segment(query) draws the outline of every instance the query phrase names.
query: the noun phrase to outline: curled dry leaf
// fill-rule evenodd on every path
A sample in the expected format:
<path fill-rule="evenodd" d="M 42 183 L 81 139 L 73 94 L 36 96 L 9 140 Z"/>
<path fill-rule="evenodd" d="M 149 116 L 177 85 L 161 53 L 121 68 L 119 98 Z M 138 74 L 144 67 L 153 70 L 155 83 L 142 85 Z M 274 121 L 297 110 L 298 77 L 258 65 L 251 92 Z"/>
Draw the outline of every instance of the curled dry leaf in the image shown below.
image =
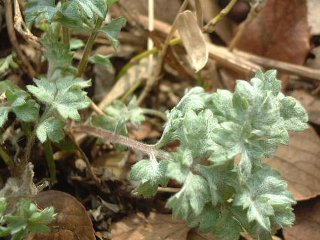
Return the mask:
<path fill-rule="evenodd" d="M 291 228 L 286 228 L 282 231 L 286 240 L 320 240 L 320 199 L 318 196 L 317 198 L 310 200 L 298 203 L 298 204 L 295 208 L 296 220 L 294 226 Z"/>
<path fill-rule="evenodd" d="M 50 224 L 51 228 L 51 233 L 45 234 L 38 234 L 29 237 L 29 240 L 79 240 L 77 239 L 86 240 L 94 240 L 95 238 L 94 230 L 90 219 L 84 207 L 77 199 L 70 195 L 66 193 L 58 191 L 51 190 L 39 193 L 34 199 L 38 206 L 41 208 L 52 206 L 54 207 L 56 213 L 58 213 L 56 220 Z"/>
<path fill-rule="evenodd" d="M 307 131 L 290 134 L 290 142 L 288 146 L 281 146 L 278 150 L 275 157 L 266 160 L 266 162 L 279 172 L 288 183 L 289 191 L 292 192 L 296 200 L 304 200 L 312 198 L 320 194 L 320 174 L 319 176 L 320 164 L 319 160 L 320 152 L 320 140 L 315 130 L 310 127 Z"/>
<path fill-rule="evenodd" d="M 310 40 L 310 33 L 307 18 L 307 13 L 306 0 L 269 0 L 266 5 L 254 20 L 250 23 L 236 46 L 238 48 L 261 56 L 292 63 L 303 64 L 310 49 L 309 38 Z"/>
<path fill-rule="evenodd" d="M 192 65 L 196 71 L 201 70 L 206 64 L 208 60 L 208 51 L 204 37 L 197 23 L 196 17 L 194 15 L 191 11 L 184 11 L 178 15 L 176 25 L 179 33 L 188 55 L 190 57 Z"/>

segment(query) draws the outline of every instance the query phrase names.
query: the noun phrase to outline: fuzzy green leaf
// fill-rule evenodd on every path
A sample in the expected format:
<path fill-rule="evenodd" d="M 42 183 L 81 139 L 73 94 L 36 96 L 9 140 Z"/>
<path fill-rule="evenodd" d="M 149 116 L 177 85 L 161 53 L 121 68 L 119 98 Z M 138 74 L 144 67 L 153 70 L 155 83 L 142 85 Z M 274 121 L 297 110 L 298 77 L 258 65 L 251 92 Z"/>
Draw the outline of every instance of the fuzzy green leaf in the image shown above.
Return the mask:
<path fill-rule="evenodd" d="M 13 239 L 21 239 L 22 237 L 26 237 L 30 233 L 36 233 L 40 232 L 47 233 L 49 230 L 48 224 L 54 220 L 56 216 L 52 207 L 46 208 L 42 210 L 38 209 L 36 205 L 28 200 L 21 200 L 18 204 L 18 212 L 14 215 L 9 214 L 4 216 L 4 220 L 7 225 L 5 231 L 6 234 L 11 234 Z M 2 235 L 5 236 L 7 235 Z"/>
<path fill-rule="evenodd" d="M 34 121 L 38 118 L 39 110 L 39 105 L 32 99 L 31 99 L 29 94 L 13 84 L 12 82 L 8 81 L 4 81 L 0 83 L 0 91 L 6 98 L 7 102 L 4 106 L 0 106 L 0 110 L 1 114 L 0 119 L 0 126 L 2 126 L 6 121 L 8 117 L 8 112 L 14 112 L 18 120 L 25 122 L 30 122 Z"/>
<path fill-rule="evenodd" d="M 209 185 L 211 200 L 212 205 L 215 206 L 219 202 L 223 203 L 229 199 L 231 199 L 234 192 L 234 188 L 236 180 L 236 174 L 233 170 L 233 162 L 229 161 L 224 164 L 220 165 L 206 166 L 200 165 L 200 164 L 196 166 L 196 170 L 206 179 Z"/>
<path fill-rule="evenodd" d="M 86 92 L 81 89 L 91 86 L 90 85 L 90 80 L 86 81 L 79 78 L 75 78 L 71 76 L 64 76 L 58 71 L 54 77 L 55 81 L 50 81 L 45 78 L 38 80 L 34 80 L 36 85 L 37 86 L 28 85 L 27 88 L 38 100 L 46 104 L 47 106 L 57 110 L 60 115 L 65 119 L 70 118 L 76 120 L 80 120 L 79 110 L 86 108 L 90 105 L 90 101 L 86 95 Z"/>
<path fill-rule="evenodd" d="M 202 211 L 206 203 L 210 201 L 210 197 L 208 193 L 210 190 L 207 181 L 203 177 L 192 174 L 190 171 L 187 176 L 183 186 L 180 191 L 171 197 L 167 202 L 166 207 L 171 208 L 173 213 L 173 217 L 178 217 L 183 219 L 187 219 L 191 215 L 199 215 Z"/>
<path fill-rule="evenodd" d="M 175 180 L 180 183 L 183 183 L 186 179 L 187 176 L 190 171 L 190 166 L 192 165 L 193 161 L 192 154 L 190 150 L 186 149 L 187 150 L 182 150 L 177 152 L 177 153 L 172 154 L 172 159 L 168 163 L 166 174 L 167 177 Z"/>
<path fill-rule="evenodd" d="M 59 69 L 68 69 L 70 66 L 73 59 L 73 53 L 69 47 L 69 46 L 60 41 L 55 37 L 54 33 L 52 33 L 48 31 L 44 37 L 42 37 L 41 42 L 46 49 L 45 56 L 47 58 L 49 65 L 49 69 L 47 70 L 51 73 L 50 74 Z"/>
<path fill-rule="evenodd" d="M 90 57 L 89 60 L 92 64 L 93 63 L 103 66 L 101 67 L 108 67 L 112 66 L 110 59 L 111 55 L 107 55 L 107 56 L 99 54 L 97 54 L 95 55 Z"/>
<path fill-rule="evenodd" d="M 100 30 L 108 39 L 114 48 L 116 48 L 119 46 L 119 42 L 117 38 L 119 33 L 126 23 L 126 19 L 124 18 L 116 18 L 118 19 L 114 19 L 107 25 L 102 27 Z"/>
<path fill-rule="evenodd" d="M 58 142 L 64 138 L 64 133 L 63 129 L 65 124 L 64 122 L 53 117 L 52 117 L 45 119 L 38 127 L 36 131 L 37 136 L 40 141 L 40 142 L 44 143 L 48 138 L 52 141 L 54 142 Z"/>
<path fill-rule="evenodd" d="M 5 123 L 7 121 L 9 112 L 10 112 L 10 108 L 6 107 L 0 107 L 0 127 L 2 127 Z"/>
<path fill-rule="evenodd" d="M 262 168 L 252 174 L 246 182 L 246 186 L 238 188 L 239 190 L 235 197 L 235 205 L 241 206 L 245 209 L 248 209 L 247 215 L 249 222 L 255 221 L 263 228 L 268 231 L 271 231 L 272 222 L 270 221 L 274 220 L 277 225 L 282 226 L 291 225 L 292 221 L 291 205 L 295 203 L 295 202 L 292 196 L 287 190 L 287 183 L 281 179 L 279 175 L 268 167 L 263 164 Z M 279 206 L 288 210 L 287 215 L 282 213 L 282 218 L 272 219 L 275 214 L 275 209 L 279 209 Z"/>
<path fill-rule="evenodd" d="M 24 11 L 26 19 L 26 23 L 30 26 L 36 19 L 38 16 L 43 15 L 46 20 L 50 22 L 51 22 L 56 13 L 57 13 L 58 9 L 55 5 L 55 0 L 45 0 L 47 1 L 39 0 L 28 0 L 25 11 Z"/>
<path fill-rule="evenodd" d="M 17 68 L 20 66 L 14 61 L 13 57 L 15 57 L 15 53 L 13 53 L 4 58 L 0 58 L 0 77 L 4 74 L 11 68 Z"/>
<path fill-rule="evenodd" d="M 93 116 L 91 119 L 91 123 L 96 126 L 103 128 L 118 134 L 124 135 L 128 135 L 127 124 L 129 123 L 137 129 L 140 126 L 141 122 L 145 120 L 143 113 L 143 109 L 138 107 L 135 96 L 129 103 L 127 107 L 123 102 L 115 100 L 111 105 L 107 107 L 104 111 L 107 115 L 99 116 Z"/>
<path fill-rule="evenodd" d="M 105 19 L 107 11 L 107 4 L 106 0 L 93 0 L 89 1 L 85 0 L 72 0 L 68 1 L 65 1 L 61 6 L 59 10 L 58 15 L 57 13 L 54 19 L 63 25 L 75 31 L 84 32 L 89 32 L 93 30 L 98 19 Z"/>
<path fill-rule="evenodd" d="M 158 163 L 154 156 L 150 156 L 150 160 L 141 160 L 136 164 L 133 167 L 130 174 L 130 179 L 136 181 L 140 182 L 139 186 L 133 192 L 137 194 L 142 194 L 143 196 L 148 197 L 155 195 L 157 191 L 159 185 L 162 186 L 166 186 L 168 180 L 165 175 L 166 170 L 167 166 L 165 160 Z"/>

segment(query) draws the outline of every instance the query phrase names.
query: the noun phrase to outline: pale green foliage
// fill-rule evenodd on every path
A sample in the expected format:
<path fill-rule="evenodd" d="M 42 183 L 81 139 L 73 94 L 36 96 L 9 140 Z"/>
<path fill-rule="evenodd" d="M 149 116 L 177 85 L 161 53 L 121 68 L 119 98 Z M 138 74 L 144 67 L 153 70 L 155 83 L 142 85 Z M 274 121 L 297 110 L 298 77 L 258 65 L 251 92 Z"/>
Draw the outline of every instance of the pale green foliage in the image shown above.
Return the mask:
<path fill-rule="evenodd" d="M 182 184 L 181 190 L 170 198 L 167 203 L 167 207 L 171 208 L 174 216 L 187 220 L 190 226 L 199 226 L 201 231 L 210 232 L 221 239 L 238 239 L 240 232 L 245 231 L 251 234 L 255 239 L 269 240 L 274 232 L 281 227 L 290 226 L 294 220 L 292 206 L 295 202 L 292 196 L 288 191 L 286 182 L 273 170 L 261 162 L 262 158 L 273 156 L 279 145 L 289 143 L 289 130 L 299 131 L 307 129 L 307 115 L 300 103 L 293 98 L 284 96 L 280 91 L 281 87 L 280 82 L 276 77 L 276 71 L 271 70 L 265 73 L 259 72 L 248 82 L 238 80 L 234 93 L 226 90 L 220 90 L 211 94 L 198 87 L 191 89 L 168 115 L 168 120 L 162 137 L 156 146 L 161 147 L 175 140 L 180 140 L 180 145 L 176 152 L 170 153 L 171 158 L 160 161 L 159 166 L 163 161 L 166 166 L 166 171 L 160 175 L 146 174 L 150 168 L 145 159 L 142 165 L 138 162 L 138 172 L 135 165 L 131 174 L 131 179 L 138 180 L 144 183 L 152 183 L 152 191 L 141 191 L 139 186 L 135 191 L 141 194 L 149 196 L 155 192 L 155 183 L 162 183 L 160 176 L 178 181 Z M 241 160 L 235 162 L 236 157 Z"/>
<path fill-rule="evenodd" d="M 13 53 L 4 58 L 0 58 L 0 77 L 4 74 L 11 68 L 15 69 L 18 68 L 18 64 L 14 61 L 15 54 Z"/>
<path fill-rule="evenodd" d="M 14 112 L 18 120 L 25 122 L 31 122 L 36 120 L 38 116 L 39 110 L 39 105 L 32 99 L 28 93 L 15 86 L 12 82 L 7 80 L 0 82 L 0 93 L 3 99 L 0 108 L 0 127 L 2 127 L 7 120 L 9 112 Z"/>
<path fill-rule="evenodd" d="M 106 129 L 115 133 L 123 135 L 128 135 L 127 124 L 131 124 L 133 127 L 138 128 L 141 122 L 145 120 L 145 118 L 143 114 L 143 110 L 137 104 L 136 99 L 134 96 L 127 106 L 122 102 L 117 100 L 113 102 L 113 103 L 104 110 L 105 115 L 101 116 L 92 116 L 91 123 L 96 126 L 101 128 Z"/>
<path fill-rule="evenodd" d="M 51 80 L 44 78 L 35 81 L 36 86 L 28 85 L 27 88 L 39 101 L 47 105 L 47 107 L 58 112 L 62 118 L 66 119 L 70 118 L 76 120 L 80 120 L 80 116 L 78 111 L 85 108 L 89 106 L 90 102 L 87 96 L 87 93 L 82 89 L 90 86 L 90 80 L 86 81 L 80 78 L 75 78 L 72 76 L 63 76 L 60 72 L 56 72 L 56 73 Z"/>
<path fill-rule="evenodd" d="M 131 179 L 133 180 L 140 181 L 140 183 L 134 192 L 142 194 L 147 197 L 154 195 L 157 191 L 159 185 L 164 186 L 166 185 L 168 180 L 165 176 L 166 168 L 167 168 L 166 163 L 165 161 L 161 161 L 159 164 L 153 155 L 152 157 L 151 155 L 150 160 L 142 160 L 137 163 L 132 169 L 131 174 Z"/>
<path fill-rule="evenodd" d="M 47 1 L 39 0 L 28 0 L 28 1 L 25 12 L 26 22 L 29 26 L 30 25 L 35 21 L 38 16 L 44 15 L 44 18 L 49 20 L 47 21 L 52 21 L 52 19 L 55 15 L 56 14 L 58 9 L 55 6 L 55 0 L 45 0 Z"/>
<path fill-rule="evenodd" d="M 29 85 L 27 87 L 28 91 L 33 94 L 36 99 L 46 105 L 46 112 L 43 117 L 44 119 L 40 123 L 36 131 L 38 139 L 42 142 L 46 141 L 47 137 L 52 141 L 57 142 L 63 139 L 64 135 L 63 128 L 65 124 L 64 121 L 68 119 L 80 120 L 79 110 L 86 108 L 91 104 L 86 92 L 82 89 L 90 86 L 90 80 L 86 81 L 80 78 L 75 78 L 69 75 L 64 76 L 60 71 L 55 71 L 55 72 L 51 79 L 43 78 L 39 80 L 34 80 L 36 85 L 37 86 Z M 59 119 L 55 118 L 59 116 Z"/>
<path fill-rule="evenodd" d="M 105 55 L 97 54 L 95 55 L 90 57 L 89 60 L 92 64 L 93 63 L 97 64 L 103 67 L 110 67 L 112 65 L 110 59 L 111 55 L 107 55 L 107 56 Z"/>
<path fill-rule="evenodd" d="M 49 29 L 43 37 L 42 36 L 41 42 L 43 45 L 47 50 L 44 55 L 47 59 L 49 64 L 48 71 L 49 75 L 51 75 L 54 71 L 58 69 L 62 70 L 66 70 L 71 67 L 71 63 L 73 59 L 73 54 L 69 48 L 69 46 L 64 44 L 56 39 L 54 36 L 53 29 Z"/>
<path fill-rule="evenodd" d="M 126 19 L 121 17 L 120 18 L 114 19 L 107 25 L 103 26 L 100 30 L 109 40 L 114 48 L 116 48 L 119 46 L 119 42 L 117 38 L 120 31 L 125 25 L 126 23 Z"/>
<path fill-rule="evenodd" d="M 28 200 L 22 200 L 18 202 L 17 207 L 17 212 L 13 213 L 5 214 L 6 202 L 5 198 L 0 198 L 0 237 L 3 237 L 11 235 L 13 240 L 19 240 L 27 237 L 29 233 L 46 233 L 50 230 L 47 225 L 51 223 L 56 217 L 53 207 L 48 207 L 42 210 L 38 209 L 38 208 L 35 204 Z"/>

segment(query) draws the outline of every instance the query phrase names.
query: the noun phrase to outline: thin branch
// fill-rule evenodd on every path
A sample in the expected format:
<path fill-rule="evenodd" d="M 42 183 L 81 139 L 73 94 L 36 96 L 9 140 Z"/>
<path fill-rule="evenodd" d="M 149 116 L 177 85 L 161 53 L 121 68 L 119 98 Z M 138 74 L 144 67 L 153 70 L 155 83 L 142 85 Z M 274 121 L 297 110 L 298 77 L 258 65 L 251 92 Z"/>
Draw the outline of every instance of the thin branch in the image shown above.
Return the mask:
<path fill-rule="evenodd" d="M 208 33 L 210 33 L 214 31 L 217 24 L 219 22 L 229 13 L 237 2 L 239 0 L 231 0 L 225 8 L 220 11 L 218 15 L 216 15 L 213 19 L 208 22 L 206 26 L 204 26 L 203 31 L 203 32 Z"/>
<path fill-rule="evenodd" d="M 78 143 L 75 139 L 75 138 L 71 132 L 67 132 L 67 134 L 71 140 L 72 140 L 76 147 L 83 160 L 85 161 L 88 172 L 91 177 L 97 185 L 98 186 L 102 185 L 101 184 L 101 179 L 98 178 L 92 169 L 91 166 L 90 162 L 88 158 Z"/>
<path fill-rule="evenodd" d="M 17 54 L 18 58 L 20 58 L 21 62 L 22 62 L 21 65 L 23 69 L 28 75 L 31 79 L 37 74 L 29 61 L 22 51 L 20 47 L 15 33 L 13 17 L 13 10 L 12 1 L 10 0 L 6 0 L 4 1 L 5 5 L 5 12 L 7 28 L 9 38 L 14 50 Z"/>

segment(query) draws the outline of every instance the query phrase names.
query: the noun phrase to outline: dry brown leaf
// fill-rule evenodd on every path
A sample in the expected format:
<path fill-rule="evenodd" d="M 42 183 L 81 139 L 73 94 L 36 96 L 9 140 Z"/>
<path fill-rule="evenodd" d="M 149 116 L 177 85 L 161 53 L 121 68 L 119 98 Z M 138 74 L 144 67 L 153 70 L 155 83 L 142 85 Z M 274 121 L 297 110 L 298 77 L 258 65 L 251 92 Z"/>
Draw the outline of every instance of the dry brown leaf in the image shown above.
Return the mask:
<path fill-rule="evenodd" d="M 311 35 L 320 35 L 320 20 L 319 16 L 320 8 L 320 1 L 318 0 L 307 0 L 308 14 L 308 20 L 310 28 Z"/>
<path fill-rule="evenodd" d="M 294 226 L 291 228 L 286 228 L 282 231 L 286 240 L 319 240 L 320 238 L 320 198 L 318 197 L 308 201 L 300 202 L 295 208 L 296 220 Z"/>
<path fill-rule="evenodd" d="M 189 229 L 183 221 L 173 220 L 171 215 L 165 215 L 161 214 L 151 213 L 147 219 L 141 214 L 137 214 L 129 217 L 123 220 L 112 225 L 112 229 L 111 231 L 113 240 L 153 240 L 157 239 L 170 240 L 186 240 L 188 235 Z"/>
<path fill-rule="evenodd" d="M 309 120 L 311 122 L 320 125 L 320 99 L 315 96 L 314 96 L 307 92 L 302 90 L 297 90 L 293 92 L 292 92 L 291 96 L 292 96 L 295 98 L 300 101 L 300 102 L 308 112 Z"/>
<path fill-rule="evenodd" d="M 188 236 L 188 240 L 218 240 L 218 239 L 209 234 L 202 234 L 195 230 L 193 230 L 189 232 Z"/>
<path fill-rule="evenodd" d="M 242 37 L 236 46 L 237 48 L 262 56 L 291 63 L 303 64 L 310 49 L 309 38 L 310 40 L 310 35 L 307 17 L 307 13 L 306 0 L 269 0 L 267 4 L 254 20 L 249 24 Z"/>
<path fill-rule="evenodd" d="M 37 234 L 34 236 L 30 236 L 28 240 L 91 240 L 95 240 L 94 230 L 90 219 L 83 205 L 75 198 L 69 194 L 59 191 L 51 190 L 39 193 L 34 199 L 38 206 L 41 208 L 52 206 L 54 207 L 55 211 L 58 215 L 55 221 L 50 224 L 51 228 L 51 233 L 47 234 Z"/>
<path fill-rule="evenodd" d="M 144 58 L 140 62 L 133 66 L 128 70 L 124 76 L 123 76 L 115 83 L 110 91 L 98 105 L 100 109 L 104 109 L 105 108 L 113 101 L 121 96 L 129 90 L 134 85 L 139 83 L 142 79 L 147 77 L 148 62 L 148 58 Z"/>
<path fill-rule="evenodd" d="M 281 146 L 278 150 L 275 157 L 266 160 L 266 162 L 272 166 L 275 170 L 279 171 L 282 176 L 288 183 L 289 191 L 292 192 L 296 200 L 304 200 L 312 198 L 320 194 L 320 163 L 319 159 L 320 153 L 320 140 L 314 129 L 310 127 L 307 131 L 301 132 L 291 134 L 289 146 Z"/>
<path fill-rule="evenodd" d="M 197 20 L 194 14 L 190 11 L 184 11 L 178 15 L 176 25 L 181 38 L 188 55 L 191 60 L 192 66 L 197 71 L 201 70 L 206 64 L 208 60 L 208 55 L 209 55 L 205 40 L 203 35 L 198 25 Z"/>

